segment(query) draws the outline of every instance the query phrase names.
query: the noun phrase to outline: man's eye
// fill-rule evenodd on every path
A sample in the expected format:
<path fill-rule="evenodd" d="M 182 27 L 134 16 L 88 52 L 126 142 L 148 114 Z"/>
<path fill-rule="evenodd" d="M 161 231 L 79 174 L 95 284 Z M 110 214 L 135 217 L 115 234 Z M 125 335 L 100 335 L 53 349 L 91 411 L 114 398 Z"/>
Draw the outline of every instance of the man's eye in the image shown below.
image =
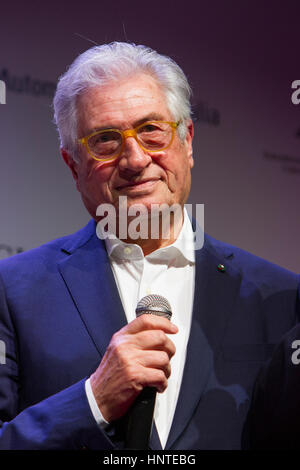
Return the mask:
<path fill-rule="evenodd" d="M 98 134 L 97 139 L 98 142 L 102 142 L 103 143 L 108 142 L 115 139 L 114 133 L 110 132 L 106 132 L 104 133 Z"/>
<path fill-rule="evenodd" d="M 91 137 L 90 142 L 91 143 L 95 145 L 98 145 L 110 143 L 119 142 L 121 138 L 119 133 L 112 131 L 108 131 L 106 132 L 102 132 Z"/>
<path fill-rule="evenodd" d="M 140 132 L 146 132 L 146 133 L 158 131 L 161 129 L 159 127 L 153 124 L 147 124 L 145 125 L 140 128 Z"/>

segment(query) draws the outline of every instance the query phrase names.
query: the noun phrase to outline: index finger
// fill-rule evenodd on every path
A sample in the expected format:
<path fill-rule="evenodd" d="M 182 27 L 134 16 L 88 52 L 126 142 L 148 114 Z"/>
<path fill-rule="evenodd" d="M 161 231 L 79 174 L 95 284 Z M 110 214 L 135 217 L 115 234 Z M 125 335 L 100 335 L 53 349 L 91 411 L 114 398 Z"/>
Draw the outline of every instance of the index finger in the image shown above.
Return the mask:
<path fill-rule="evenodd" d="M 140 332 L 140 331 L 158 329 L 163 331 L 169 334 L 173 334 L 178 332 L 178 329 L 176 325 L 172 323 L 168 319 L 161 316 L 150 314 L 143 314 L 138 317 L 129 323 L 126 327 L 128 333 L 132 334 Z"/>

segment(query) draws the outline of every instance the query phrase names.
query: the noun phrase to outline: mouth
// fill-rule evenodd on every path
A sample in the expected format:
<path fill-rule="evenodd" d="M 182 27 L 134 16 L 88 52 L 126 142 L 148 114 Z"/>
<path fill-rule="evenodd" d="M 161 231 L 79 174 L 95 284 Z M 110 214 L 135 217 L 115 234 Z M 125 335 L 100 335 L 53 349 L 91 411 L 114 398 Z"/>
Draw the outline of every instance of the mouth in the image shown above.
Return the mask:
<path fill-rule="evenodd" d="M 145 179 L 138 181 L 133 181 L 125 183 L 121 185 L 116 188 L 118 191 L 123 191 L 121 190 L 127 191 L 131 191 L 152 189 L 160 180 L 160 178 L 147 178 L 149 179 Z"/>

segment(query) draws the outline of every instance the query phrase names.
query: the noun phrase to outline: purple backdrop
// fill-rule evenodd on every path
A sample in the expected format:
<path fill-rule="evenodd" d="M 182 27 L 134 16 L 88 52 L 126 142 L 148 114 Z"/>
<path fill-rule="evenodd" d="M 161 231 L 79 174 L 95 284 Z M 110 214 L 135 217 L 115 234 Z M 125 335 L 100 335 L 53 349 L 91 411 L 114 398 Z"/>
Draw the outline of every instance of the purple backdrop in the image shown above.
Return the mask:
<path fill-rule="evenodd" d="M 38 2 L 13 2 L 0 7 L 0 78 L 7 83 L 6 104 L 0 104 L 1 158 L 0 185 L 0 258 L 33 247 L 59 236 L 72 232 L 89 220 L 72 180 L 60 157 L 56 132 L 52 123 L 51 94 L 57 78 L 77 55 L 95 43 L 123 40 L 145 44 L 174 58 L 186 72 L 194 91 L 193 101 L 195 112 L 195 164 L 190 202 L 205 204 L 205 228 L 210 234 L 298 272 L 300 260 L 300 219 L 297 214 L 300 197 L 300 106 L 291 102 L 291 83 L 299 78 L 300 1 L 235 1 L 145 2 L 135 1 L 64 3 L 55 0 L 46 5 Z"/>

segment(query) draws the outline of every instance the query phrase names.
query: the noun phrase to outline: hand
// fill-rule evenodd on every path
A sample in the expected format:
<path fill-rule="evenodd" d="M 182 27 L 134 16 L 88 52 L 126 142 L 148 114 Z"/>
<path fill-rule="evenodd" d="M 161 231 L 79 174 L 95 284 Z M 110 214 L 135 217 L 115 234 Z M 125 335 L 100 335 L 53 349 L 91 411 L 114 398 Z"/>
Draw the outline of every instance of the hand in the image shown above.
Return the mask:
<path fill-rule="evenodd" d="M 103 358 L 97 369 L 90 377 L 91 387 L 99 408 L 104 418 L 109 422 L 116 420 L 124 415 L 144 387 L 155 387 L 159 392 L 163 392 L 167 386 L 167 380 L 171 373 L 170 360 L 175 353 L 175 345 L 166 335 L 177 333 L 178 328 L 167 319 L 162 317 L 149 314 L 144 314 L 134 320 L 114 334 Z"/>

